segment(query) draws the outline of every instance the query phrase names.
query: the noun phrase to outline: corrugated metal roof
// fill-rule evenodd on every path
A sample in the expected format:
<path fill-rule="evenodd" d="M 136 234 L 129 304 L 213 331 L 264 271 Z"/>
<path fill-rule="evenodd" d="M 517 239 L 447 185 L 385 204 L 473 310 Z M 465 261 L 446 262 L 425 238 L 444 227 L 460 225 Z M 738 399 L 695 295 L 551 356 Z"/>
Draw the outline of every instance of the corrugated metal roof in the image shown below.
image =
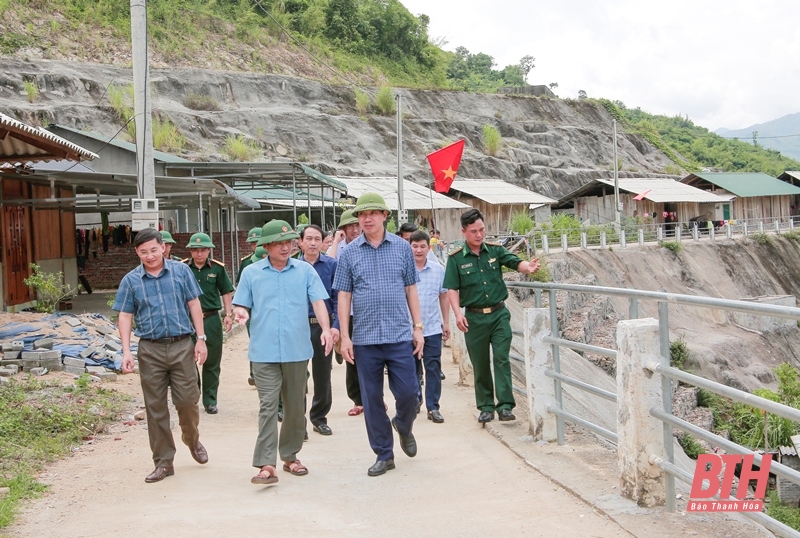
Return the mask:
<path fill-rule="evenodd" d="M 619 187 L 621 192 L 636 194 L 655 203 L 685 202 L 708 203 L 720 203 L 727 202 L 736 196 L 730 195 L 719 195 L 693 187 L 669 178 L 619 178 Z M 613 189 L 614 179 L 599 178 L 593 180 L 559 199 L 562 203 L 579 197 L 592 195 L 604 185 Z"/>
<path fill-rule="evenodd" d="M 797 456 L 797 453 L 796 449 L 792 446 L 781 446 L 780 448 L 779 446 L 779 451 L 782 456 Z"/>
<path fill-rule="evenodd" d="M 473 196 L 494 205 L 527 204 L 554 204 L 556 200 L 499 179 L 457 179 L 451 185 L 451 191 L 456 191 Z"/>
<path fill-rule="evenodd" d="M 779 180 L 787 181 L 791 182 L 793 178 L 795 180 L 800 180 L 800 171 L 785 171 L 784 173 L 779 176 L 778 177 Z"/>
<path fill-rule="evenodd" d="M 343 192 L 347 189 L 343 183 L 305 165 L 296 162 L 188 162 L 170 163 L 165 166 L 166 173 L 173 176 L 216 178 L 223 179 L 238 191 L 274 187 L 291 188 L 294 182 L 296 188 L 303 188 L 310 185 L 312 188 L 327 187 Z"/>
<path fill-rule="evenodd" d="M 60 160 L 68 160 L 79 161 L 97 159 L 97 155 L 44 129 L 31 126 L 0 113 L 0 163 L 22 164 L 29 162 Z"/>
<path fill-rule="evenodd" d="M 409 180 L 403 180 L 404 207 L 408 210 L 443 209 L 467 209 L 471 206 L 436 192 L 426 187 Z M 336 177 L 337 180 L 345 184 L 347 188 L 348 197 L 357 198 L 362 194 L 368 192 L 376 192 L 384 197 L 388 207 L 393 211 L 398 209 L 398 186 L 396 177 Z"/>
<path fill-rule="evenodd" d="M 55 128 L 70 132 L 71 133 L 91 139 L 135 153 L 136 149 L 135 144 L 109 137 L 96 133 L 76 129 L 58 124 L 51 124 L 47 129 Z M 153 150 L 153 159 L 166 163 L 176 163 L 189 162 L 188 160 L 174 155 L 156 150 Z"/>
<path fill-rule="evenodd" d="M 739 197 L 752 197 L 786 195 L 793 195 L 800 194 L 800 187 L 794 186 L 763 173 L 721 173 L 699 172 L 687 176 L 680 181 L 703 188 L 703 182 L 712 184 Z"/>

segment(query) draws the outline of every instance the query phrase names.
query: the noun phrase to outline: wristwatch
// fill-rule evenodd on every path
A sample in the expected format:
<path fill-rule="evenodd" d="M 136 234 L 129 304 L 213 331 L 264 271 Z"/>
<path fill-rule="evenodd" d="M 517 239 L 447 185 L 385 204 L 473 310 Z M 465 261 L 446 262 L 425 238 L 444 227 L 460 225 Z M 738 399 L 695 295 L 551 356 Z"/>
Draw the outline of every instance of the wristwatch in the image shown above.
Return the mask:
<path fill-rule="evenodd" d="M 418 328 L 421 330 L 425 328 L 424 327 L 423 323 L 419 322 L 421 323 L 415 323 L 413 326 L 415 329 Z"/>
<path fill-rule="evenodd" d="M 207 337 L 204 333 L 204 335 L 197 335 L 197 339 L 200 340 L 207 341 Z"/>

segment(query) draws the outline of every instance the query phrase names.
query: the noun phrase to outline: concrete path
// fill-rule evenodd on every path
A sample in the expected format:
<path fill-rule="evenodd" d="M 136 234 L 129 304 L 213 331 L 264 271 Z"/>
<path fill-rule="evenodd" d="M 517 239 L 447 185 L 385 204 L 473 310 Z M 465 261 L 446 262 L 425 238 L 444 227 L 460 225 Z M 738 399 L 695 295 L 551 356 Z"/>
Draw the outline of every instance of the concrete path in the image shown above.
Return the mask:
<path fill-rule="evenodd" d="M 491 536 L 622 536 L 631 535 L 615 522 L 541 475 L 476 423 L 472 389 L 456 386 L 457 369 L 446 356 L 442 410 L 447 422 L 433 425 L 422 413 L 414 426 L 420 452 L 416 458 L 407 459 L 396 445 L 397 469 L 374 479 L 365 474 L 375 457 L 368 445 L 363 418 L 346 415 L 352 405 L 344 391 L 344 366 L 334 365 L 334 407 L 328 421 L 335 434 L 328 438 L 312 432 L 300 456 L 311 472 L 306 477 L 295 477 L 279 470 L 280 483 L 274 487 L 254 486 L 249 481 L 255 470 L 250 465 L 257 426 L 257 394 L 247 383 L 246 334 L 240 334 L 226 344 L 218 416 L 201 415 L 201 438 L 211 456 L 208 466 L 197 465 L 182 444 L 178 450 L 175 475 L 157 484 L 145 484 L 143 478 L 153 469 L 144 426 L 120 426 L 91 446 L 84 445 L 75 456 L 51 466 L 41 479 L 52 485 L 50 494 L 28 505 L 8 532 L 19 537 L 130 537 L 157 536 L 186 537 L 258 535 L 285 536 Z M 116 386 L 132 393 L 141 405 L 138 376 L 123 376 Z"/>

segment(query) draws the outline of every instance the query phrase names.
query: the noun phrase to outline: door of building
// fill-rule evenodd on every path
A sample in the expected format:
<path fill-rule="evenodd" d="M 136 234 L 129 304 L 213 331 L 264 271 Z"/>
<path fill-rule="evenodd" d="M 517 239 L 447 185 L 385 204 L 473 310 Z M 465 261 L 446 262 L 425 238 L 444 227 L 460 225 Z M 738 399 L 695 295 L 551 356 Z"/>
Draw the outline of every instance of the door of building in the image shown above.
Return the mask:
<path fill-rule="evenodd" d="M 3 209 L 2 217 L 3 231 L 2 254 L 5 301 L 6 306 L 22 304 L 34 299 L 30 288 L 24 285 L 23 281 L 30 276 L 31 272 L 29 266 L 30 260 L 30 209 L 25 207 L 5 205 Z M 28 185 L 20 181 L 10 180 L 3 180 L 3 198 L 8 199 L 28 198 L 27 189 Z"/>

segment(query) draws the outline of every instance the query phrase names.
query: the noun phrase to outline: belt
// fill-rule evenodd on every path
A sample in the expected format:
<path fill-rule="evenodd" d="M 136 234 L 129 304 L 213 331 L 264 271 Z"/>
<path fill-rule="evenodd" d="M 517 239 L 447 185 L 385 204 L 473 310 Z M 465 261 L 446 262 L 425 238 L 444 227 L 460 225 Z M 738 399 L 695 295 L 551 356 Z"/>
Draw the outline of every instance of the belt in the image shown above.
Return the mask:
<path fill-rule="evenodd" d="M 319 322 L 317 318 L 315 317 L 310 317 L 309 320 L 310 324 L 319 324 Z"/>
<path fill-rule="evenodd" d="M 497 304 L 489 307 L 483 308 L 479 308 L 465 307 L 465 311 L 469 312 L 487 314 L 494 312 L 500 309 L 505 307 L 505 302 L 501 302 Z"/>
<path fill-rule="evenodd" d="M 218 314 L 219 310 L 209 310 L 207 311 L 203 311 L 203 318 L 206 318 L 216 314 Z"/>
<path fill-rule="evenodd" d="M 184 334 L 179 336 L 171 337 L 166 337 L 158 339 L 141 338 L 140 340 L 142 340 L 153 343 L 162 344 L 169 344 L 173 343 L 189 338 L 192 334 Z"/>

